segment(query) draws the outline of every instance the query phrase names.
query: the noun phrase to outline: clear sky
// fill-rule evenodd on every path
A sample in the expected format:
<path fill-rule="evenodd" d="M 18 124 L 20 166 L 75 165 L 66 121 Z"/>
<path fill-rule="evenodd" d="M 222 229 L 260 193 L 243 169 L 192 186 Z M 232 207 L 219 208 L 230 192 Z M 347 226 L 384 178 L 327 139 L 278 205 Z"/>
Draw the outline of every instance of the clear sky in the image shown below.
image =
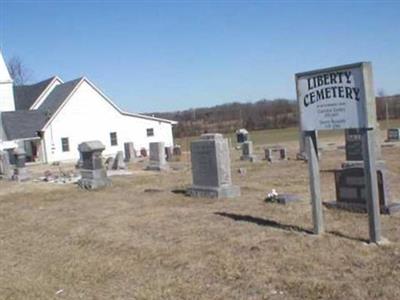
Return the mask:
<path fill-rule="evenodd" d="M 6 60 L 15 55 L 19 56 L 34 73 L 34 79 L 38 81 L 57 74 L 65 81 L 84 75 L 96 84 L 121 108 L 137 112 L 169 111 L 239 101 L 243 102 L 282 97 L 295 99 L 294 73 L 302 71 L 361 61 L 373 61 L 376 90 L 383 89 L 386 94 L 400 93 L 400 1 L 187 1 L 10 1 L 0 0 L 0 46 Z"/>

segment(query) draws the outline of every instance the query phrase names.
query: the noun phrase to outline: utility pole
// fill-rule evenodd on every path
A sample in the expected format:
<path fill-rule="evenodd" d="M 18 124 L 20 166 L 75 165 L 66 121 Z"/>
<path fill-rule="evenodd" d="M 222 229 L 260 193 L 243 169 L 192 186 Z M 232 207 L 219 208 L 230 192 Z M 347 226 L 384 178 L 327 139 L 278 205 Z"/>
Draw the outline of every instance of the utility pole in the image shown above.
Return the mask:
<path fill-rule="evenodd" d="M 388 98 L 386 98 L 385 101 L 386 117 L 386 129 L 389 129 L 389 113 L 388 102 Z"/>

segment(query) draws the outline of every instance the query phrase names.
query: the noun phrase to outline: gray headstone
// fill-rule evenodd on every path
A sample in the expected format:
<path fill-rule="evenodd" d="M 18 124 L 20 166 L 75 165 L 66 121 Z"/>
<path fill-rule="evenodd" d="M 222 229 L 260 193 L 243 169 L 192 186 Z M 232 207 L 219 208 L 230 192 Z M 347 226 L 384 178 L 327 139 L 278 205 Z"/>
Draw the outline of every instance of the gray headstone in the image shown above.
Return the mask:
<path fill-rule="evenodd" d="M 126 166 L 124 162 L 123 153 L 122 151 L 118 151 L 113 162 L 112 170 L 117 170 L 126 169 Z"/>
<path fill-rule="evenodd" d="M 30 176 L 27 169 L 25 164 L 26 160 L 26 152 L 23 150 L 18 148 L 13 151 L 13 153 L 15 160 L 15 164 L 14 173 L 12 177 L 15 180 L 20 181 L 18 182 L 29 180 Z"/>
<path fill-rule="evenodd" d="M 195 197 L 206 197 L 229 198 L 240 196 L 240 187 L 232 185 L 231 176 L 230 156 L 228 142 L 221 134 L 203 134 L 199 140 L 191 142 L 191 157 L 193 184 L 187 191 L 188 195 Z"/>
<path fill-rule="evenodd" d="M 242 154 L 240 158 L 242 160 L 247 160 L 251 162 L 252 162 L 256 161 L 256 157 L 257 156 L 253 155 L 253 142 L 251 141 L 246 141 L 242 143 Z"/>
<path fill-rule="evenodd" d="M 106 169 L 108 170 L 112 170 L 114 166 L 115 158 L 113 157 L 108 157 L 105 162 Z"/>
<path fill-rule="evenodd" d="M 90 189 L 96 189 L 104 187 L 110 185 L 111 181 L 107 178 L 107 173 L 103 165 L 102 153 L 105 147 L 100 141 L 90 141 L 81 143 L 78 147 L 82 161 L 82 168 L 80 169 L 81 179 L 77 182 L 81 188 Z"/>
<path fill-rule="evenodd" d="M 150 170 L 159 171 L 168 169 L 168 166 L 165 159 L 165 155 L 164 142 L 153 142 L 149 144 L 149 163 L 147 167 L 146 166 L 146 170 Z"/>
<path fill-rule="evenodd" d="M 136 151 L 135 151 L 133 142 L 126 142 L 128 143 L 124 143 L 125 161 L 126 162 L 130 162 L 131 160 L 136 158 Z"/>

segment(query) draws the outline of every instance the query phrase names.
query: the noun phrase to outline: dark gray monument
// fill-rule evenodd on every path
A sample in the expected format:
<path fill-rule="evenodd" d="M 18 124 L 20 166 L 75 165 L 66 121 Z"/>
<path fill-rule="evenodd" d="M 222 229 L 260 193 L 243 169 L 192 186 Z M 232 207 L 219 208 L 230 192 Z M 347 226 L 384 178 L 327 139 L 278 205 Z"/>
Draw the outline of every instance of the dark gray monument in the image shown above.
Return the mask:
<path fill-rule="evenodd" d="M 242 160 L 246 160 L 251 162 L 255 162 L 257 159 L 255 155 L 253 153 L 253 142 L 251 141 L 246 141 L 242 143 L 242 154 L 240 158 Z"/>
<path fill-rule="evenodd" d="M 351 161 L 352 162 L 363 161 L 361 133 L 360 129 L 345 129 L 345 145 L 346 161 L 352 165 Z M 379 126 L 374 130 L 373 141 L 375 145 L 375 156 L 377 160 L 381 160 L 381 145 L 379 131 Z M 344 168 L 346 165 L 344 163 Z"/>
<path fill-rule="evenodd" d="M 80 153 L 82 160 L 82 168 L 80 169 L 81 177 L 78 183 L 80 187 L 87 189 L 96 189 L 104 187 L 110 185 L 111 183 L 107 176 L 107 173 L 103 165 L 102 153 L 105 147 L 100 141 L 90 141 L 79 144 L 78 149 Z"/>
<path fill-rule="evenodd" d="M 148 170 L 159 171 L 168 169 L 168 165 L 166 162 L 165 155 L 164 142 L 153 142 L 149 144 L 149 153 L 150 151 L 149 158 L 149 163 L 145 170 Z"/>
<path fill-rule="evenodd" d="M 135 151 L 133 142 L 126 142 L 125 144 L 124 142 L 124 147 L 125 157 L 124 161 L 126 162 L 130 162 L 132 160 L 136 158 L 136 151 Z"/>
<path fill-rule="evenodd" d="M 352 167 L 336 170 L 335 173 L 336 202 L 329 202 L 325 203 L 328 207 L 331 206 L 344 209 L 362 212 L 367 212 L 365 192 L 365 186 L 364 169 L 361 163 L 361 167 Z M 377 169 L 378 192 L 380 209 L 381 213 L 386 214 L 394 213 L 400 209 L 400 204 L 391 201 L 390 190 L 388 184 L 388 171 L 383 164 L 378 164 Z"/>
<path fill-rule="evenodd" d="M 15 148 L 13 152 L 15 164 L 14 173 L 12 177 L 13 180 L 17 180 L 18 182 L 30 180 L 30 176 L 28 172 L 25 164 L 26 160 L 26 153 L 23 149 Z"/>
<path fill-rule="evenodd" d="M 387 130 L 387 141 L 392 142 L 396 141 L 400 141 L 400 128 L 391 128 Z"/>
<path fill-rule="evenodd" d="M 236 135 L 237 143 L 243 143 L 247 141 L 248 141 L 249 137 L 249 134 L 247 130 L 243 128 L 236 130 Z"/>
<path fill-rule="evenodd" d="M 194 197 L 225 198 L 231 198 L 240 196 L 240 187 L 232 185 L 229 147 L 227 139 L 220 134 L 203 134 L 200 139 L 192 142 L 191 145 L 191 157 L 192 169 L 193 185 L 187 190 L 187 194 Z"/>

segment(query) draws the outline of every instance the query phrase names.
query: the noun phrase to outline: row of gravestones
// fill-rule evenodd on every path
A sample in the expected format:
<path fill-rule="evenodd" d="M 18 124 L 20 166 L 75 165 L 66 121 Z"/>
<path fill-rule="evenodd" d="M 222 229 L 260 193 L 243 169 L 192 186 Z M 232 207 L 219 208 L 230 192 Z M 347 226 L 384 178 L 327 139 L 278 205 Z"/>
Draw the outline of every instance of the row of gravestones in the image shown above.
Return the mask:
<path fill-rule="evenodd" d="M 99 141 L 82 142 L 78 147 L 80 154 L 80 160 L 79 164 L 80 168 L 81 178 L 78 183 L 80 187 L 87 189 L 96 189 L 107 186 L 112 182 L 107 178 L 107 173 L 103 165 L 102 153 L 106 147 Z M 153 142 L 149 144 L 149 163 L 145 170 L 150 170 L 159 171 L 168 169 L 167 161 L 172 159 L 172 157 L 181 155 L 181 148 L 177 145 L 173 147 L 165 147 L 163 142 Z M 106 163 L 108 169 L 124 169 L 126 162 L 131 160 L 136 155 L 133 147 L 133 143 L 125 143 L 125 161 L 124 163 L 122 150 L 118 152 L 115 158 L 110 158 Z"/>
<path fill-rule="evenodd" d="M 192 142 L 191 147 L 191 157 L 193 181 L 193 186 L 188 189 L 188 194 L 192 196 L 221 197 L 234 197 L 239 195 L 240 191 L 239 187 L 232 185 L 228 141 L 219 134 L 205 134 L 197 141 Z M 366 211 L 366 202 L 362 150 L 360 132 L 356 130 L 350 129 L 346 131 L 346 163 L 344 163 L 342 169 L 335 171 L 336 195 L 336 200 L 335 205 L 340 208 L 363 211 Z M 380 141 L 375 141 L 376 148 L 374 153 L 378 159 L 378 165 L 377 169 L 379 200 L 381 211 L 383 213 L 392 213 L 400 210 L 400 204 L 391 201 L 388 180 L 388 172 L 383 161 L 381 161 Z M 253 159 L 252 148 L 252 143 L 249 141 L 243 141 L 243 147 L 242 158 L 249 159 Z M 282 156 L 286 156 L 286 149 L 274 149 L 280 152 Z M 266 150 L 267 157 L 272 156 L 268 152 L 272 150 Z"/>
<path fill-rule="evenodd" d="M 240 188 L 232 184 L 229 148 L 228 141 L 220 134 L 203 134 L 199 140 L 191 142 L 191 159 L 193 184 L 187 191 L 188 195 L 196 197 L 221 197 L 228 198 L 240 196 Z M 336 194 L 336 201 L 334 205 L 338 207 L 365 211 L 365 192 L 364 175 L 361 141 L 359 131 L 346 130 L 346 161 L 341 169 L 335 171 Z M 101 171 L 101 152 L 105 147 L 101 145 L 89 145 L 79 147 L 83 158 L 89 159 L 89 163 L 84 163 L 84 169 L 82 173 L 81 186 L 95 188 L 109 184 L 105 171 Z M 400 204 L 390 202 L 389 189 L 387 179 L 387 169 L 381 160 L 377 167 L 379 199 L 382 213 L 390 213 L 399 209 Z M 150 160 L 147 170 L 165 170 L 167 166 L 164 153 L 164 145 L 160 143 L 150 143 Z M 246 149 L 246 155 L 251 155 L 251 146 Z M 380 147 L 376 148 L 377 157 L 380 158 Z M 90 155 L 84 155 L 86 149 L 92 150 Z"/>
<path fill-rule="evenodd" d="M 221 134 L 203 134 L 199 140 L 191 142 L 191 160 L 192 166 L 193 184 L 187 191 L 188 195 L 196 197 L 235 197 L 240 195 L 240 187 L 232 185 L 229 149 L 228 142 Z M 79 184 L 82 188 L 91 189 L 95 189 L 106 186 L 110 184 L 106 171 L 102 164 L 103 160 L 101 154 L 105 148 L 100 141 L 93 141 L 80 144 L 78 148 L 80 152 L 82 160 L 81 169 L 81 177 Z M 165 158 L 165 150 L 164 143 L 150 143 L 150 154 L 149 163 L 147 167 L 148 170 L 164 170 L 168 168 Z"/>
<path fill-rule="evenodd" d="M 193 185 L 187 190 L 187 194 L 194 197 L 204 197 L 231 198 L 240 196 L 240 188 L 232 184 L 231 173 L 231 166 L 228 140 L 220 134 L 203 134 L 199 140 L 191 142 L 191 160 Z M 80 145 L 79 148 L 82 154 L 82 158 L 89 161 L 83 164 L 84 168 L 81 173 L 82 177 L 80 184 L 82 187 L 91 189 L 106 186 L 110 183 L 104 170 L 101 165 L 101 153 L 105 147 L 100 143 L 88 142 Z M 168 166 L 165 159 L 163 143 L 150 143 L 150 159 L 146 170 L 167 170 Z M 245 142 L 245 155 L 252 155 L 252 142 Z"/>
<path fill-rule="evenodd" d="M 164 152 L 165 154 L 165 159 L 168 161 L 173 160 L 171 159 L 175 156 L 180 156 L 181 154 L 181 149 L 180 145 L 175 145 L 172 147 L 164 147 L 164 143 L 163 143 L 158 146 L 157 147 L 153 145 L 153 151 L 158 151 L 160 155 Z M 136 158 L 136 150 L 135 150 L 133 142 L 128 142 L 124 144 L 125 159 L 124 157 L 124 162 L 128 162 Z M 147 152 L 145 148 L 142 148 L 140 152 L 141 156 L 147 157 Z M 123 155 L 122 150 L 120 155 Z M 153 144 L 155 143 L 151 143 L 149 144 Z"/>

